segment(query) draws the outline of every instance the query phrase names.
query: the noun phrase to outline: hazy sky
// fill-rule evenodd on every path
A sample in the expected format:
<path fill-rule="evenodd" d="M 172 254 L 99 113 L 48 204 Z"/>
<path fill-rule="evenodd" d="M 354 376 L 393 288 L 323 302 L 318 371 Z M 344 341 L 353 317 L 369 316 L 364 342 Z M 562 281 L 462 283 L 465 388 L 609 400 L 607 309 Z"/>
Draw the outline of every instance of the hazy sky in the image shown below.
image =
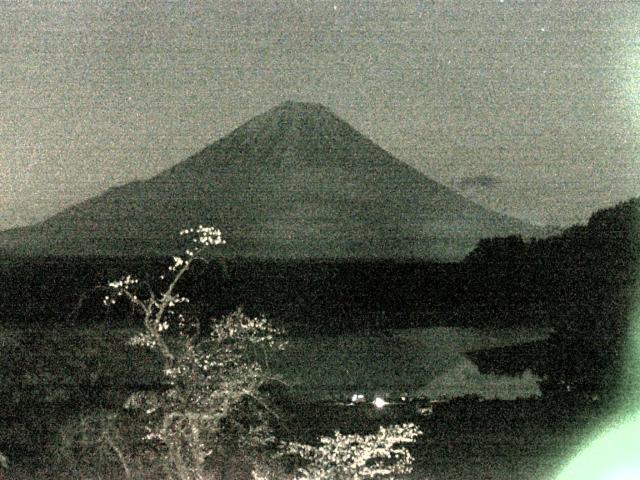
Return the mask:
<path fill-rule="evenodd" d="M 585 220 L 591 211 L 640 193 L 640 4 L 632 1 L 399 1 L 189 2 L 58 1 L 50 2 L 2 1 L 0 13 L 0 228 L 30 223 L 114 185 L 149 177 L 187 157 L 257 114 L 287 99 L 321 102 L 381 146 L 432 177 L 500 211 L 538 222 L 568 223 Z"/>

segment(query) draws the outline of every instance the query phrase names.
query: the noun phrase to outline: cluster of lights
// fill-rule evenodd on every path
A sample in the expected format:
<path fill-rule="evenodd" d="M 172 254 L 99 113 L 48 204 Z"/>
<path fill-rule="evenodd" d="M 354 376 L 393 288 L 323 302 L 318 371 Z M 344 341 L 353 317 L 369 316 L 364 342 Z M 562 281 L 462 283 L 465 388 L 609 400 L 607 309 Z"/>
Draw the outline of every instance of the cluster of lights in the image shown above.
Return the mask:
<path fill-rule="evenodd" d="M 377 409 L 381 409 L 385 407 L 388 403 L 381 396 L 376 396 L 372 402 L 372 403 Z M 364 403 L 366 400 L 365 395 L 356 393 L 354 393 L 351 398 L 351 404 Z"/>

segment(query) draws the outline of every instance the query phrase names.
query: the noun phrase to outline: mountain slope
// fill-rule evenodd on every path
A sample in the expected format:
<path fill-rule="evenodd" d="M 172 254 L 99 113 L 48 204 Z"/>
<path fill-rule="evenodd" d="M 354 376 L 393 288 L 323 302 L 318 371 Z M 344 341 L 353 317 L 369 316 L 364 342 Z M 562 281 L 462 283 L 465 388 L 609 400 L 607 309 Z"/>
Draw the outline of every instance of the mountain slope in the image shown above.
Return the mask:
<path fill-rule="evenodd" d="M 468 252 L 479 238 L 514 233 L 527 233 L 529 227 L 522 222 L 487 210 L 471 202 L 391 156 L 320 105 L 287 102 L 256 117 L 200 152 L 149 180 L 130 183 L 76 205 L 32 227 L 11 230 L 0 235 L 0 247 L 22 254 L 146 255 L 167 254 L 178 248 L 176 236 L 179 229 L 198 224 L 210 224 L 221 228 L 229 243 L 224 247 L 225 255 L 290 258 L 397 258 L 458 259 Z"/>

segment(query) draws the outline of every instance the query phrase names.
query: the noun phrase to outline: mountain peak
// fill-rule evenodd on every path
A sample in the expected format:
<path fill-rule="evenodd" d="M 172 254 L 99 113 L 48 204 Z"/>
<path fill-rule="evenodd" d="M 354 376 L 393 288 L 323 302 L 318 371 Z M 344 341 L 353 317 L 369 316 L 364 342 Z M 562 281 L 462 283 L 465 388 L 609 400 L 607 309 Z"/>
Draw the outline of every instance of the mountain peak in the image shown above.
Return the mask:
<path fill-rule="evenodd" d="M 25 251 L 64 256 L 72 252 L 88 255 L 155 255 L 179 251 L 175 233 L 190 225 L 207 224 L 221 228 L 228 241 L 224 255 L 266 258 L 384 258 L 460 259 L 473 248 L 478 239 L 522 232 L 524 224 L 490 211 L 470 202 L 390 155 L 324 106 L 317 103 L 287 101 L 250 120 L 222 139 L 149 180 L 127 184 L 81 203 L 31 228 L 0 234 L 0 245 L 17 252 Z"/>
<path fill-rule="evenodd" d="M 264 113 L 263 116 L 276 119 L 280 121 L 287 121 L 293 123 L 297 121 L 311 122 L 315 121 L 332 122 L 338 122 L 343 123 L 330 109 L 319 103 L 290 101 L 285 101 Z"/>
<path fill-rule="evenodd" d="M 303 102 L 299 101 L 287 100 L 276 106 L 271 111 L 285 111 L 294 112 L 309 113 L 320 112 L 331 113 L 331 111 L 325 106 L 319 103 L 311 102 Z"/>
<path fill-rule="evenodd" d="M 279 144 L 283 145 L 306 144 L 320 138 L 327 139 L 331 138 L 335 139 L 341 136 L 350 136 L 359 135 L 347 123 L 322 104 L 309 102 L 285 101 L 250 120 L 236 129 L 227 139 L 237 145 L 259 144 L 264 146 Z M 326 148 L 325 144 L 320 148 Z"/>

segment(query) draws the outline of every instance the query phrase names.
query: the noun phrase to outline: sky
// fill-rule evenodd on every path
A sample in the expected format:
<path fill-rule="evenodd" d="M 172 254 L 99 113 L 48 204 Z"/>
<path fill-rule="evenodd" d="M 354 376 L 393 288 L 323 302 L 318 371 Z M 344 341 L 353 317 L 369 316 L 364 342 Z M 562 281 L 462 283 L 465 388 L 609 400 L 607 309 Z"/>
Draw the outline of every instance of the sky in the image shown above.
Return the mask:
<path fill-rule="evenodd" d="M 0 229 L 33 223 L 113 186 L 150 177 L 188 157 L 261 112 L 287 100 L 320 102 L 389 152 L 434 179 L 495 210 L 534 222 L 566 225 L 586 221 L 593 211 L 640 194 L 640 2 L 618 0 L 544 1 L 315 1 L 277 2 L 272 0 L 236 2 L 138 1 L 96 1 L 1 2 L 0 13 Z"/>

